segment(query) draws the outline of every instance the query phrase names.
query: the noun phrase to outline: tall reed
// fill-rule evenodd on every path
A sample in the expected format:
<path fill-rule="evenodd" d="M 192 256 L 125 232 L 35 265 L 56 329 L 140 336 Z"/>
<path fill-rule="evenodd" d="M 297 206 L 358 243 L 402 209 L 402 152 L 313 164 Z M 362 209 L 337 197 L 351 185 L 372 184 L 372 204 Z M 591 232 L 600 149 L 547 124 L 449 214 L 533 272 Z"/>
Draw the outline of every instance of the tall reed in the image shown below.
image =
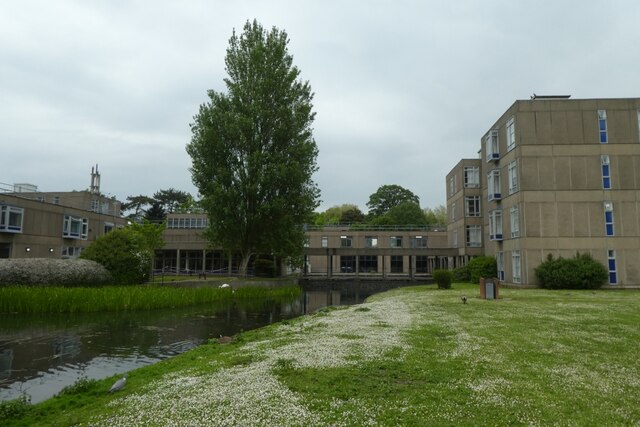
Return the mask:
<path fill-rule="evenodd" d="M 0 313 L 68 313 L 147 310 L 162 308 L 181 307 L 209 304 L 229 303 L 233 301 L 265 300 L 269 299 L 284 300 L 295 298 L 302 291 L 297 286 L 272 289 L 255 287 L 241 288 L 234 292 L 228 288 L 224 289 L 207 287 L 199 288 L 176 288 L 156 286 L 110 286 L 97 288 L 81 287 L 76 288 L 56 287 L 0 287 Z"/>

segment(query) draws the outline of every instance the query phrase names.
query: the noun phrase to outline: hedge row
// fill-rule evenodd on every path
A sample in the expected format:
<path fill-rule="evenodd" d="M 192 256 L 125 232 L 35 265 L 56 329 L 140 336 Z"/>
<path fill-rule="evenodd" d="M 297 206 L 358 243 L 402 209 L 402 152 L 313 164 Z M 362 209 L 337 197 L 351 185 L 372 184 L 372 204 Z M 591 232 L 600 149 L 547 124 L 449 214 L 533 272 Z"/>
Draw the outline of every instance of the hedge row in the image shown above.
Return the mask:
<path fill-rule="evenodd" d="M 35 286 L 80 286 L 109 284 L 113 282 L 113 277 L 105 267 L 95 261 L 75 259 L 61 259 L 34 258 L 30 259 L 0 259 L 0 286 L 16 285 Z"/>

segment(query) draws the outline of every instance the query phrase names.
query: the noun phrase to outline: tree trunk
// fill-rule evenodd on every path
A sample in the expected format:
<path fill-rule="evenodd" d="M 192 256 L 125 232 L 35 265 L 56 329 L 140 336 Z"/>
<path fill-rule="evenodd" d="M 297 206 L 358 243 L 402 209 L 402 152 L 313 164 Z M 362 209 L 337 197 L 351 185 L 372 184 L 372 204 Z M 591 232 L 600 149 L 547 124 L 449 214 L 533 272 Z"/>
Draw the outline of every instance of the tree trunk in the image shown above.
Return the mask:
<path fill-rule="evenodd" d="M 248 253 L 249 254 L 242 254 L 242 257 L 239 265 L 239 269 L 238 274 L 242 277 L 246 277 L 247 275 L 249 262 L 251 258 L 252 254 Z"/>

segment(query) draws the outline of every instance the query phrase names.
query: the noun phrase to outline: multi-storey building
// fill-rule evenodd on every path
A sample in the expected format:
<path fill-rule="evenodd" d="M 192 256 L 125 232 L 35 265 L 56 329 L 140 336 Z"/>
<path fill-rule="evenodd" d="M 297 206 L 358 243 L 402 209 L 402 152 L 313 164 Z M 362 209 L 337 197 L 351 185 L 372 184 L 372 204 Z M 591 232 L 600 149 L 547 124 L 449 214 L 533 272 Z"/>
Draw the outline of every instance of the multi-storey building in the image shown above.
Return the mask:
<path fill-rule="evenodd" d="M 482 253 L 497 258 L 499 278 L 510 284 L 537 285 L 534 271 L 549 255 L 571 257 L 577 252 L 588 253 L 608 267 L 610 285 L 640 285 L 640 99 L 596 99 L 572 100 L 565 97 L 534 97 L 530 100 L 516 101 L 489 129 L 482 138 L 479 162 L 482 192 Z M 450 233 L 459 232 L 469 219 L 458 220 L 458 202 L 467 196 L 464 187 L 447 193 L 450 215 L 454 215 L 448 227 Z M 449 175 L 448 179 L 459 180 L 466 161 L 462 161 Z"/>
<path fill-rule="evenodd" d="M 96 169 L 92 174 L 92 187 L 85 191 L 59 192 L 39 192 L 36 186 L 28 184 L 0 185 L 0 258 L 73 258 L 79 256 L 82 250 L 98 237 L 117 227 L 125 226 L 126 220 L 120 216 L 120 201 L 101 195 L 99 191 L 99 174 Z"/>

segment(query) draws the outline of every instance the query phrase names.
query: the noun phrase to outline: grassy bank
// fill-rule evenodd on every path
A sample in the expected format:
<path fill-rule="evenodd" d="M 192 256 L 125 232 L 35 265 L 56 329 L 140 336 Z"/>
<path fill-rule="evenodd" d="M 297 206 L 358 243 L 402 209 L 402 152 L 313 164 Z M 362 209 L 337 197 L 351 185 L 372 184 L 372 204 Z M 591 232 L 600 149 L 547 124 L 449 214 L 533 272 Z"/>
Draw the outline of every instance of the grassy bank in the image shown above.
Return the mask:
<path fill-rule="evenodd" d="M 501 301 L 477 300 L 477 287 L 456 284 L 452 290 L 437 290 L 431 287 L 404 288 L 377 295 L 365 304 L 322 312 L 243 334 L 229 346 L 212 343 L 164 362 L 132 372 L 124 390 L 111 395 L 107 391 L 113 379 L 86 384 L 62 396 L 26 409 L 22 418 L 7 425 L 265 425 L 293 426 L 414 425 L 637 425 L 640 421 L 640 317 L 638 292 L 588 291 L 503 290 Z M 461 304 L 461 295 L 471 297 L 468 304 Z"/>
<path fill-rule="evenodd" d="M 0 287 L 0 313 L 76 313 L 110 311 L 145 310 L 176 307 L 184 307 L 205 304 L 227 304 L 233 300 L 261 300 L 286 297 L 293 297 L 300 295 L 301 289 L 295 286 L 270 289 L 259 287 L 248 287 L 235 290 L 212 287 L 192 288 L 174 288 L 163 286 L 109 286 L 105 287 L 80 287 L 76 288 L 58 287 Z"/>

